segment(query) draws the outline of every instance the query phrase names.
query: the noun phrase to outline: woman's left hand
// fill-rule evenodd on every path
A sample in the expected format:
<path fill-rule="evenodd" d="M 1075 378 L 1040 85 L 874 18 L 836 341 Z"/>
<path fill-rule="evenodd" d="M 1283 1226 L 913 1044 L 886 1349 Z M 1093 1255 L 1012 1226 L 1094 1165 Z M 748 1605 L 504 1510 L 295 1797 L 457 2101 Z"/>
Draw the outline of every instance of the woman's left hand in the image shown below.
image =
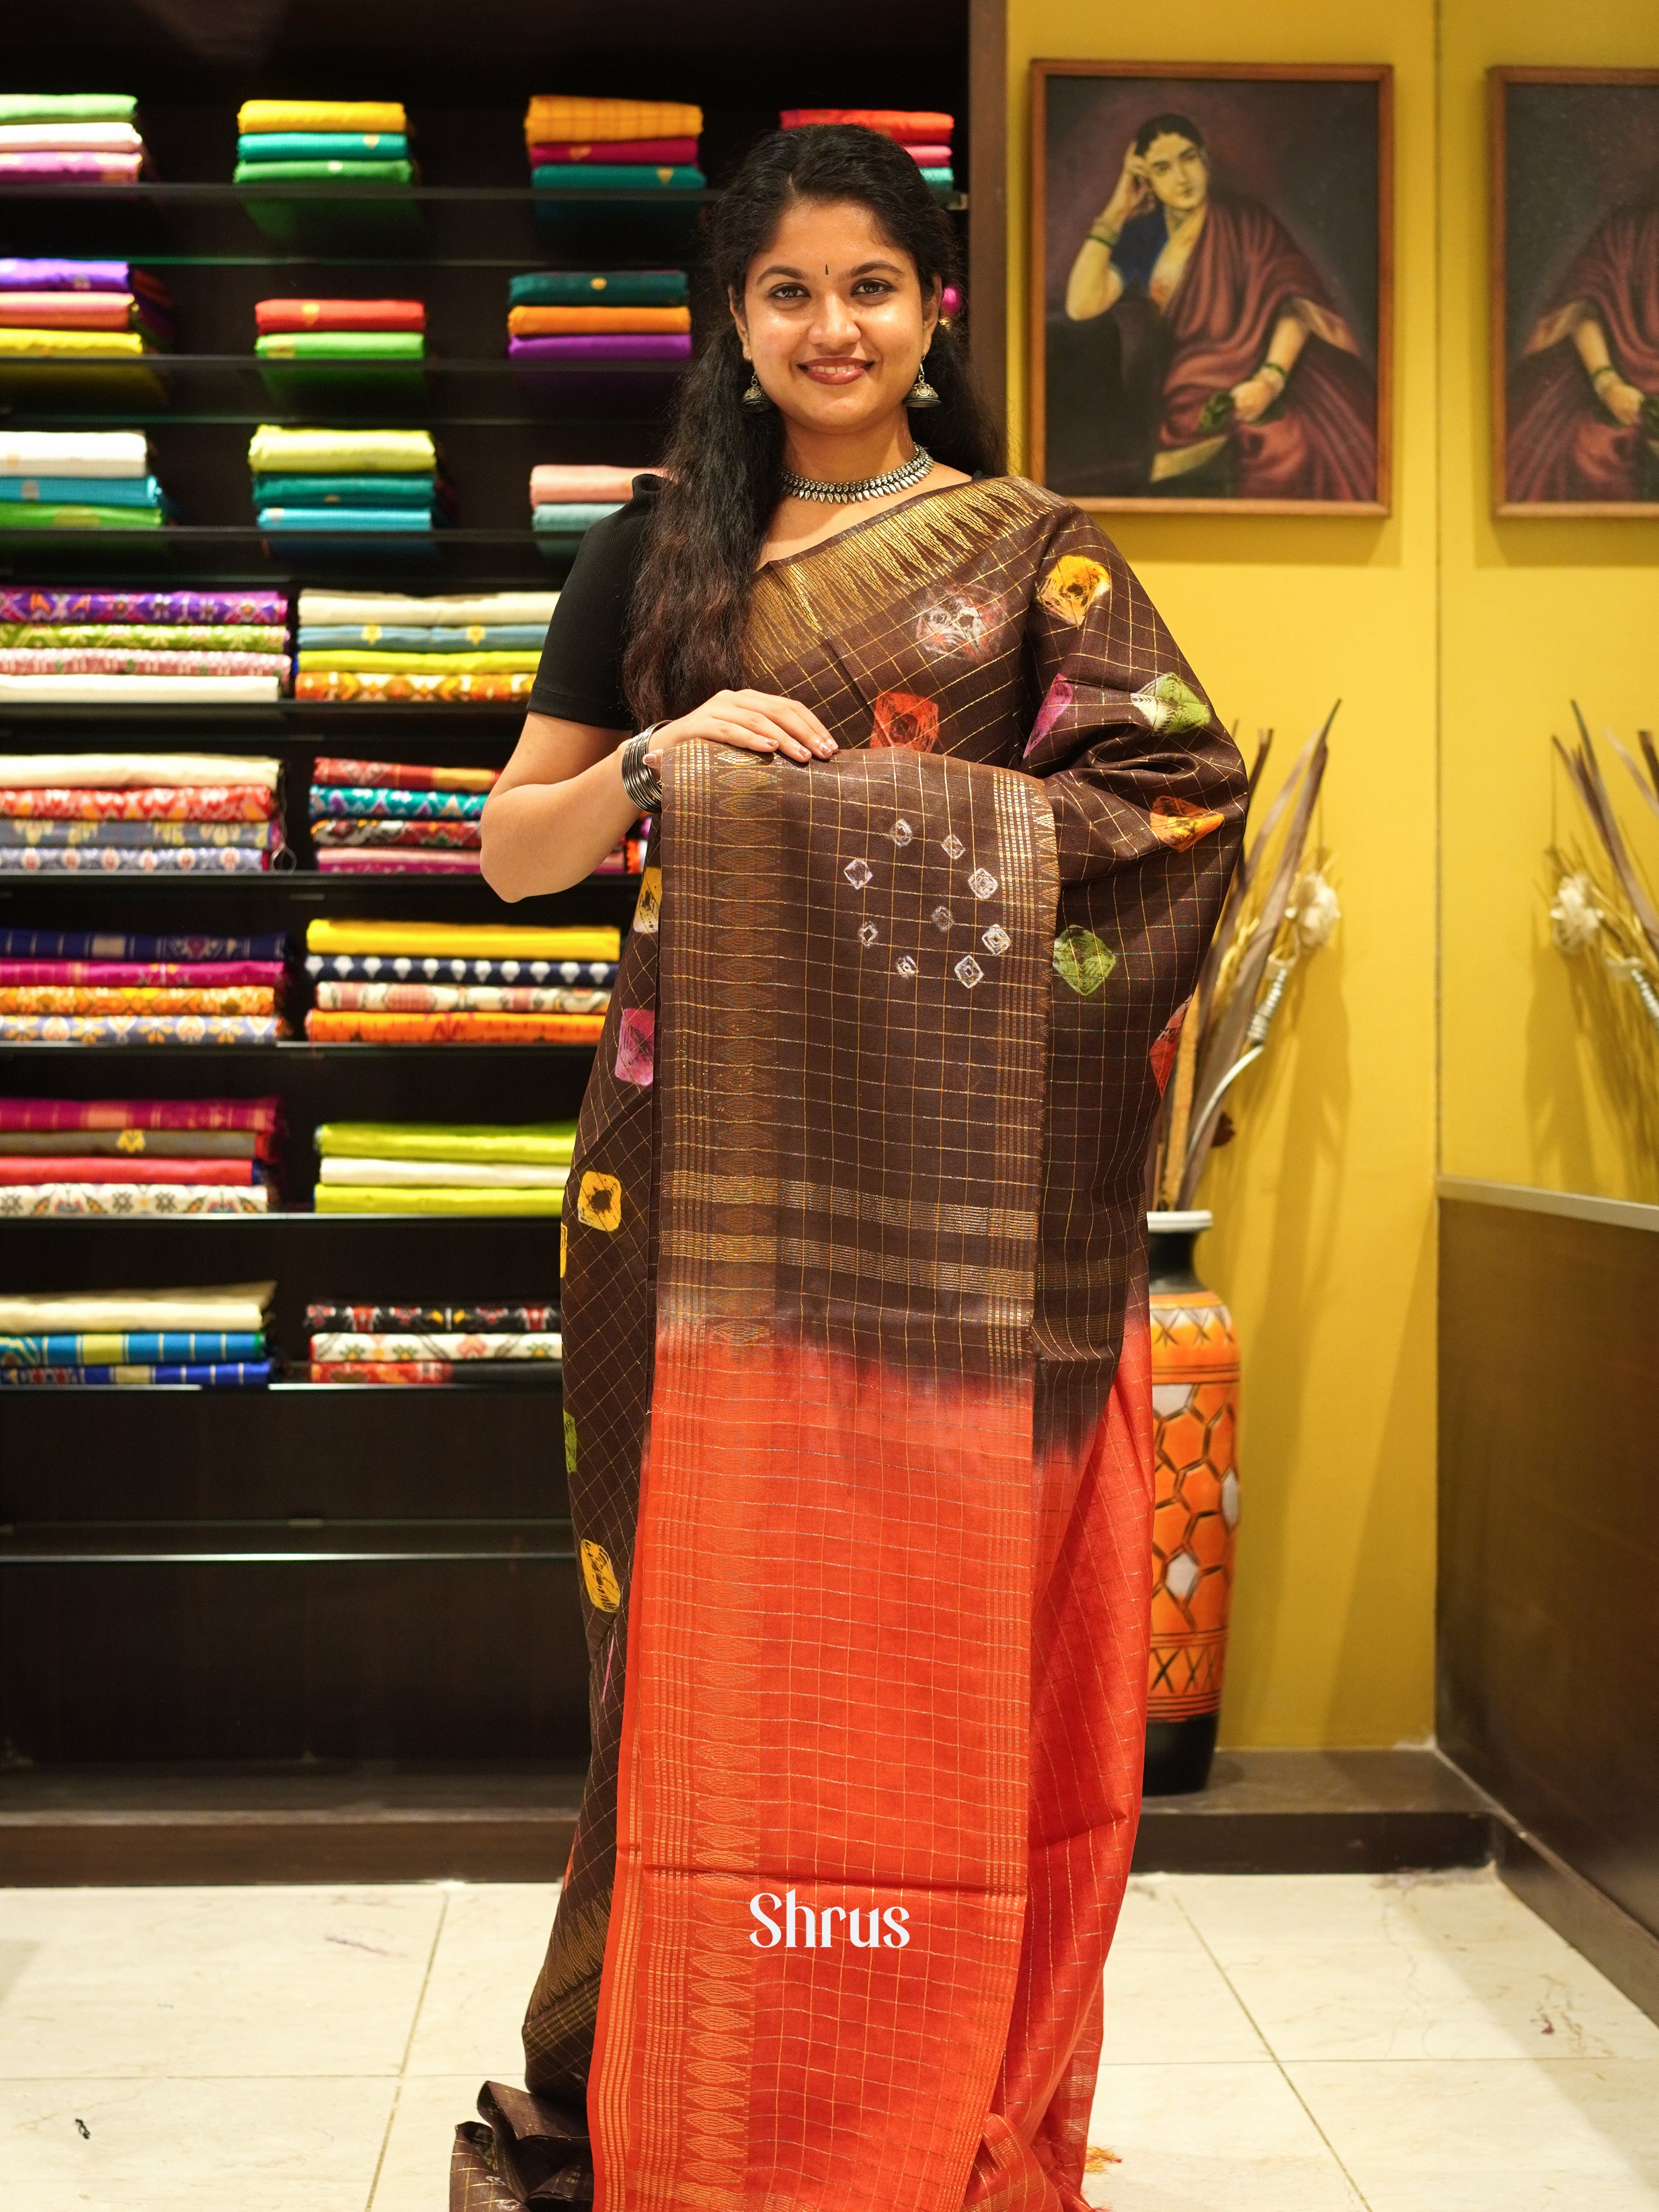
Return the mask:
<path fill-rule="evenodd" d="M 1230 395 L 1233 401 L 1235 421 L 1252 423 L 1264 414 L 1279 395 L 1282 386 L 1275 378 L 1258 374 L 1231 387 Z"/>

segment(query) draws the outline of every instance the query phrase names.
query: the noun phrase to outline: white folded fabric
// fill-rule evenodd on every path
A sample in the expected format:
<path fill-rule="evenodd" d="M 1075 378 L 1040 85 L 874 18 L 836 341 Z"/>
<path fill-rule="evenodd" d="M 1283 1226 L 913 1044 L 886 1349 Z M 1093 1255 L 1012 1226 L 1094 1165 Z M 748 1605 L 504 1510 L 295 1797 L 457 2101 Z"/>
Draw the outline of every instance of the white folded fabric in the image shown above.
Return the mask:
<path fill-rule="evenodd" d="M 282 696 L 282 678 L 276 675 L 187 677 L 103 674 L 38 676 L 0 674 L 0 701 L 46 703 L 122 703 L 129 705 L 276 703 Z"/>
<path fill-rule="evenodd" d="M 564 1188 L 568 1176 L 568 1167 L 519 1164 L 495 1165 L 441 1161 L 392 1160 L 330 1155 L 321 1161 L 319 1181 L 335 1184 L 390 1186 Z"/>
<path fill-rule="evenodd" d="M 221 1287 L 112 1291 L 100 1294 L 64 1293 L 0 1297 L 0 1334 L 118 1332 L 148 1333 L 172 1330 L 256 1334 L 264 1328 L 264 1314 L 275 1294 L 275 1281 Z"/>
<path fill-rule="evenodd" d="M 149 474 L 148 440 L 143 432 L 50 432 L 0 429 L 0 475 L 142 477 Z"/>
<path fill-rule="evenodd" d="M 425 598 L 382 593 L 340 593 L 302 589 L 299 602 L 299 621 L 305 626 L 358 626 L 370 623 L 402 627 L 465 627 L 471 625 L 547 623 L 559 599 L 556 592 L 510 592 L 466 598 Z"/>
<path fill-rule="evenodd" d="M 559 1334 L 432 1333 L 417 1330 L 374 1333 L 339 1332 L 315 1334 L 310 1340 L 310 1358 L 316 1362 L 397 1362 L 433 1359 L 513 1359 L 558 1361 L 562 1357 L 562 1337 Z"/>
<path fill-rule="evenodd" d="M 172 787 L 250 785 L 274 791 L 281 772 L 282 763 L 271 758 L 188 753 L 87 753 L 66 756 L 0 754 L 0 789 L 52 788 L 126 789 L 155 786 Z"/>
<path fill-rule="evenodd" d="M 87 151 L 141 154 L 145 150 L 140 133 L 129 124 L 116 122 L 72 121 L 62 122 L 40 121 L 0 125 L 0 153 L 40 150 L 70 152 Z"/>

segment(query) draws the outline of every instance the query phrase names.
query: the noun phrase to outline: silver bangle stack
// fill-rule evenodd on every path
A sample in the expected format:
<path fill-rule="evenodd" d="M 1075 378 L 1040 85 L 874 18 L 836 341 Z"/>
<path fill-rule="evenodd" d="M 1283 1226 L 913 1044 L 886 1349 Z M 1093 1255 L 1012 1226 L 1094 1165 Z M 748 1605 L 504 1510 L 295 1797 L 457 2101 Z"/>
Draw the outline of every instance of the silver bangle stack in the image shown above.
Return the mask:
<path fill-rule="evenodd" d="M 663 789 L 659 774 L 646 765 L 644 757 L 657 726 L 653 725 L 625 741 L 619 754 L 621 779 L 625 793 L 643 813 L 656 813 L 662 805 Z"/>

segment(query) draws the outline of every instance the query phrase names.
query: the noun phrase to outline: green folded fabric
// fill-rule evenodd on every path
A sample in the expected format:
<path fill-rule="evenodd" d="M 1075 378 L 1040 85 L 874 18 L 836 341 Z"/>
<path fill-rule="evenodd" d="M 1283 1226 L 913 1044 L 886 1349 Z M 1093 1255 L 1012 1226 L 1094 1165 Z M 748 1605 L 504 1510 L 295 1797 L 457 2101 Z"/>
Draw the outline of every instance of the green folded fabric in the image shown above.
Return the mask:
<path fill-rule="evenodd" d="M 315 1133 L 316 1150 L 323 1156 L 501 1164 L 568 1165 L 574 1155 L 577 1123 L 574 1121 L 524 1126 L 337 1122 L 319 1125 Z"/>
<path fill-rule="evenodd" d="M 436 469 L 436 449 L 430 434 L 425 430 L 291 428 L 260 424 L 249 447 L 249 465 L 253 472 L 277 474 L 369 473 L 407 474 Z"/>
<path fill-rule="evenodd" d="M 608 305 L 612 306 L 678 306 L 688 303 L 688 277 L 683 270 L 614 271 L 541 270 L 516 275 L 508 281 L 510 306 Z"/>
<path fill-rule="evenodd" d="M 264 335 L 256 339 L 255 354 L 262 358 L 306 360 L 343 359 L 348 360 L 417 360 L 424 357 L 425 337 L 419 332 L 334 332 L 307 331 Z"/>
<path fill-rule="evenodd" d="M 331 160 L 255 162 L 237 161 L 233 176 L 234 184 L 323 183 L 412 185 L 416 175 L 413 163 L 408 161 L 356 161 Z"/>
<path fill-rule="evenodd" d="M 137 104 L 135 96 L 91 94 L 56 95 L 26 93 L 0 94 L 0 125 L 45 122 L 132 122 Z"/>
<path fill-rule="evenodd" d="M 149 529 L 161 526 L 165 519 L 161 509 L 105 507 L 24 501 L 0 501 L 0 530 L 53 528 L 100 530 Z"/>
<path fill-rule="evenodd" d="M 314 1190 L 315 1212 L 320 1215 L 388 1213 L 419 1215 L 534 1215 L 557 1218 L 562 1214 L 563 1189 L 530 1187 L 519 1188 L 337 1185 L 319 1183 Z"/>

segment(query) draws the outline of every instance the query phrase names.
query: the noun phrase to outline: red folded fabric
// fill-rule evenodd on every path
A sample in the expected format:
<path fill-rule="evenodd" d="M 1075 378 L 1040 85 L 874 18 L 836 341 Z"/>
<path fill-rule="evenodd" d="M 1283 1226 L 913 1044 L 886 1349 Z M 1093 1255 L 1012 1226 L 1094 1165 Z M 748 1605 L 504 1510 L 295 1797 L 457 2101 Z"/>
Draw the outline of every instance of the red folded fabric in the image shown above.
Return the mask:
<path fill-rule="evenodd" d="M 260 333 L 315 331 L 390 331 L 418 332 L 425 331 L 424 302 L 406 300 L 272 299 L 255 303 L 256 325 Z"/>
<path fill-rule="evenodd" d="M 0 1187 L 38 1184 L 45 1182 L 252 1186 L 257 1180 L 252 1159 L 232 1158 L 196 1159 L 147 1156 L 136 1158 L 106 1155 L 78 1158 L 53 1155 L 0 1155 Z"/>
<path fill-rule="evenodd" d="M 835 124 L 854 125 L 872 129 L 903 144 L 948 142 L 954 130 L 954 118 L 947 112 L 927 111 L 897 111 L 868 108 L 803 108 L 782 111 L 780 122 L 784 129 Z"/>
<path fill-rule="evenodd" d="M 532 166 L 574 163 L 696 165 L 698 143 L 696 137 L 631 140 L 562 142 L 534 144 L 528 149 Z"/>

